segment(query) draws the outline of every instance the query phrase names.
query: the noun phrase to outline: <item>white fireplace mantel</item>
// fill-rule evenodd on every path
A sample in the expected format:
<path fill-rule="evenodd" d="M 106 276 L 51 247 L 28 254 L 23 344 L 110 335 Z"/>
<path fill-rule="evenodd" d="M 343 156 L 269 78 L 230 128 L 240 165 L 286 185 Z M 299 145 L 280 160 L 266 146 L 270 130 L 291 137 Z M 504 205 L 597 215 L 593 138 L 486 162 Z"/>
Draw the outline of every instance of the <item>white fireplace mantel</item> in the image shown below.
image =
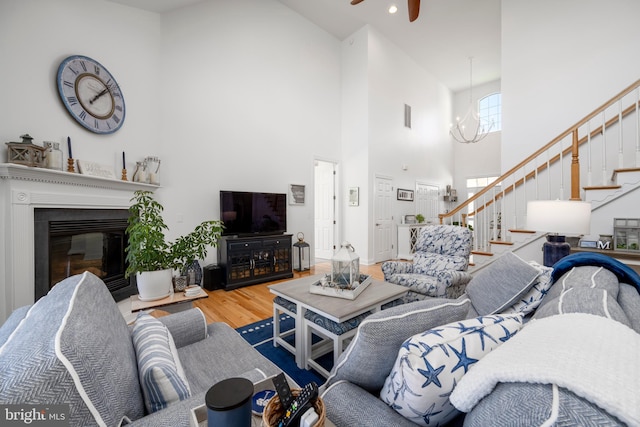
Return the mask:
<path fill-rule="evenodd" d="M 0 164 L 0 198 L 2 202 L 0 212 L 0 240 L 4 243 L 0 248 L 0 325 L 18 307 L 33 303 L 35 299 L 34 282 L 35 261 L 34 257 L 34 209 L 41 208 L 128 209 L 134 190 L 155 190 L 159 186 L 104 178 L 12 164 Z"/>

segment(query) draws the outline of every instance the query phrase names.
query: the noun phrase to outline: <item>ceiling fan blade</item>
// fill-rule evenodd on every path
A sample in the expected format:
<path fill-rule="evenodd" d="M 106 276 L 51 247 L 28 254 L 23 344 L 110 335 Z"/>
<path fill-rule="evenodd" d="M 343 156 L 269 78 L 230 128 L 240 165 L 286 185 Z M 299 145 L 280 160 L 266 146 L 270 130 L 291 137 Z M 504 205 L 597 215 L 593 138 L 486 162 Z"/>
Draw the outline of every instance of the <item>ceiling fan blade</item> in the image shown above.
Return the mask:
<path fill-rule="evenodd" d="M 420 8 L 420 0 L 408 0 L 408 4 L 409 18 L 410 22 L 411 22 L 415 21 L 418 17 Z M 355 1 L 357 0 L 352 0 Z"/>
<path fill-rule="evenodd" d="M 363 1 L 365 0 L 352 0 L 351 3 L 351 5 L 356 5 L 362 2 Z"/>

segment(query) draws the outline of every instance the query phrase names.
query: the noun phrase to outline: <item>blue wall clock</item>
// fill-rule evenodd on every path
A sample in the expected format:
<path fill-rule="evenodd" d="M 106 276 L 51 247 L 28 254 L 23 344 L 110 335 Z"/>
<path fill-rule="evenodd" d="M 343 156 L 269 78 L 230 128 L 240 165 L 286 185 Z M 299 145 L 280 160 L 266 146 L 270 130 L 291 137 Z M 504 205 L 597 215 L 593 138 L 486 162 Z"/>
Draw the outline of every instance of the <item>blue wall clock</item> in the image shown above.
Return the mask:
<path fill-rule="evenodd" d="M 58 69 L 57 78 L 57 86 L 61 100 L 72 117 L 85 128 L 94 133 L 103 134 L 113 133 L 122 127 L 125 117 L 125 102 L 119 86 L 108 70 L 97 61 L 85 56 L 76 55 L 68 57 L 62 61 Z"/>

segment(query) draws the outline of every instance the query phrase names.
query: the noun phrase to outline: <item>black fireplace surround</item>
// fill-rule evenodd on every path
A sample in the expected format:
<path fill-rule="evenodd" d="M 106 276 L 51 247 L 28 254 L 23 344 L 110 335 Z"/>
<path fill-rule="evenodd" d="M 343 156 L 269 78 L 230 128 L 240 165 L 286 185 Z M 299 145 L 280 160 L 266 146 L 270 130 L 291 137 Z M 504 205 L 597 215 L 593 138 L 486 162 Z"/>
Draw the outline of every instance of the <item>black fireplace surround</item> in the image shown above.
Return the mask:
<path fill-rule="evenodd" d="M 57 283 L 67 277 L 89 271 L 102 279 L 111 293 L 115 301 L 119 301 L 137 293 L 134 277 L 125 279 L 127 237 L 125 232 L 129 213 L 127 209 L 77 209 L 35 208 L 34 213 L 35 268 L 35 299 L 37 300 L 46 294 Z"/>

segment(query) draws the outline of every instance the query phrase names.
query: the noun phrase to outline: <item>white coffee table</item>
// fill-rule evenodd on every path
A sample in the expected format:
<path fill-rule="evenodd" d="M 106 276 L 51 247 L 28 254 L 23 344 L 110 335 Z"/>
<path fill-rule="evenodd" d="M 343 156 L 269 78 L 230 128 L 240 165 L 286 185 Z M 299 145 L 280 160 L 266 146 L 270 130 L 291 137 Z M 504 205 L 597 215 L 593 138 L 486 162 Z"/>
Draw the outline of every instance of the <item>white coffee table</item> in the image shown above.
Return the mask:
<path fill-rule="evenodd" d="M 295 357 L 297 366 L 301 369 L 305 369 L 307 358 L 307 341 L 312 338 L 307 336 L 307 331 L 304 325 L 305 313 L 310 310 L 338 323 L 342 323 L 359 315 L 371 311 L 379 311 L 383 305 L 399 298 L 407 293 L 408 288 L 383 281 L 374 280 L 355 300 L 351 300 L 309 293 L 309 286 L 319 280 L 324 275 L 320 274 L 268 286 L 271 293 L 286 299 L 296 304 L 297 308 L 295 316 Z"/>

